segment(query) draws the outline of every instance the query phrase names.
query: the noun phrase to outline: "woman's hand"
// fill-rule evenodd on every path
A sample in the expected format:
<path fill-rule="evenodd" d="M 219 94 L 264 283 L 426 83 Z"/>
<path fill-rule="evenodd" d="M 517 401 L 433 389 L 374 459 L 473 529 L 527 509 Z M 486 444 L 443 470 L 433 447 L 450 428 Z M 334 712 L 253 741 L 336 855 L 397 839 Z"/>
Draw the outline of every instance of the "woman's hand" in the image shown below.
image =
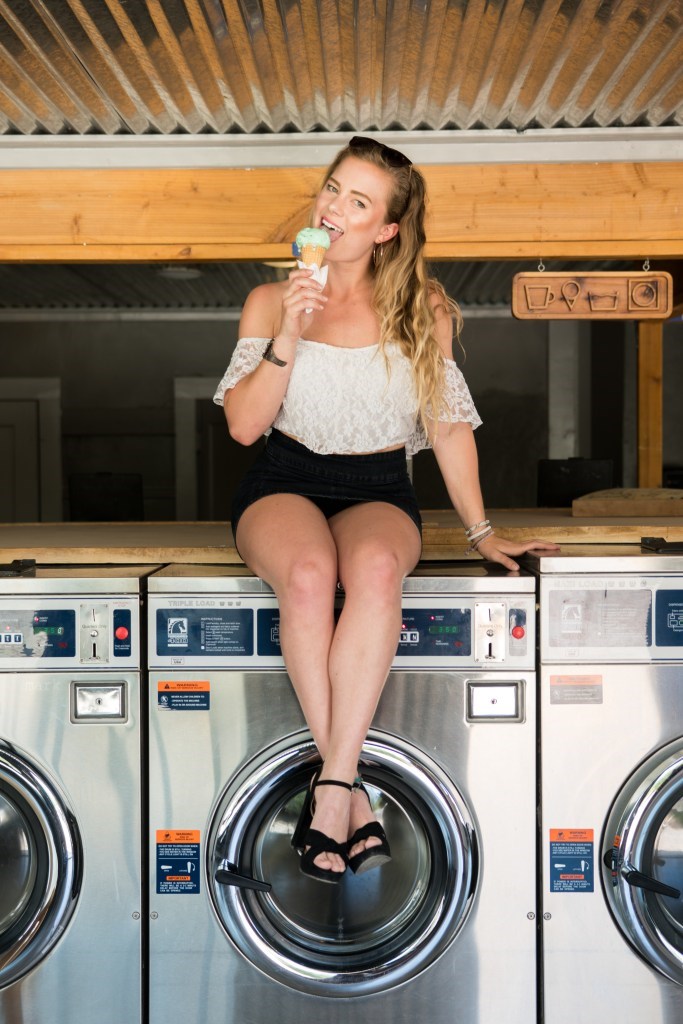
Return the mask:
<path fill-rule="evenodd" d="M 518 556 L 531 551 L 560 551 L 559 546 L 553 543 L 534 539 L 524 543 L 519 543 L 500 538 L 493 532 L 479 543 L 476 550 L 487 560 L 499 563 L 511 571 L 518 570 L 520 566 L 508 556 Z"/>
<path fill-rule="evenodd" d="M 303 336 L 305 328 L 310 322 L 313 313 L 324 309 L 327 299 L 322 293 L 322 285 L 313 278 L 311 269 L 294 269 L 289 275 L 289 282 L 282 299 L 282 316 L 279 329 L 275 335 L 279 339 L 296 341 Z"/>

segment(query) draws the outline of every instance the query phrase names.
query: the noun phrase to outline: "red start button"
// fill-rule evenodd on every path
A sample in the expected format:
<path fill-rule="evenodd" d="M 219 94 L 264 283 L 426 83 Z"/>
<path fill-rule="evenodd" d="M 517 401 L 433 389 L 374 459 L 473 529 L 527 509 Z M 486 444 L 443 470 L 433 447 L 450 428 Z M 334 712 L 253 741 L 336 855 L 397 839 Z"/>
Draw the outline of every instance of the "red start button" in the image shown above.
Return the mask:
<path fill-rule="evenodd" d="M 524 627 L 517 625 L 512 628 L 511 632 L 512 636 L 516 639 L 522 639 L 525 635 L 525 631 Z"/>
<path fill-rule="evenodd" d="M 129 631 L 127 627 L 123 626 L 118 626 L 115 631 L 115 635 L 118 640 L 123 640 L 127 639 L 129 635 Z"/>

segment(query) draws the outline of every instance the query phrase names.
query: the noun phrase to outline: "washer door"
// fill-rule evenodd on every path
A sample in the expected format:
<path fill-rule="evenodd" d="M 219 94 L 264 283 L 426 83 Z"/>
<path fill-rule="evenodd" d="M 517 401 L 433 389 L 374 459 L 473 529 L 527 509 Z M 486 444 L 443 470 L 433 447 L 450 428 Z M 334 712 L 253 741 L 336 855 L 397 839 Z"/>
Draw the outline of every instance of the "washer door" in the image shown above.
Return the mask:
<path fill-rule="evenodd" d="M 683 743 L 678 740 L 648 758 L 626 785 L 616 799 L 606 825 L 605 844 L 613 844 L 605 851 L 603 883 L 607 899 L 617 924 L 633 947 L 654 967 L 673 981 L 683 985 Z"/>
<path fill-rule="evenodd" d="M 13 747 L 0 746 L 0 863 L 2 870 L 0 889 L 0 987 L 7 986 L 23 976 L 41 962 L 61 936 L 75 908 L 80 884 L 80 842 L 75 822 L 60 796 L 43 775 Z"/>
<path fill-rule="evenodd" d="M 316 761 L 309 734 L 304 731 L 267 750 L 228 785 L 215 813 L 207 847 L 208 890 L 222 927 L 240 952 L 266 975 L 290 987 L 312 994 L 351 996 L 385 990 L 407 981 L 428 967 L 449 947 L 462 927 L 473 902 L 477 879 L 477 850 L 472 815 L 448 776 L 419 750 L 404 742 L 374 731 L 363 750 L 363 775 L 375 812 L 384 825 L 396 856 L 389 864 L 358 876 L 348 870 L 338 885 L 324 885 L 301 874 L 291 839 Z M 229 871 L 270 882 L 270 892 L 222 883 Z"/>

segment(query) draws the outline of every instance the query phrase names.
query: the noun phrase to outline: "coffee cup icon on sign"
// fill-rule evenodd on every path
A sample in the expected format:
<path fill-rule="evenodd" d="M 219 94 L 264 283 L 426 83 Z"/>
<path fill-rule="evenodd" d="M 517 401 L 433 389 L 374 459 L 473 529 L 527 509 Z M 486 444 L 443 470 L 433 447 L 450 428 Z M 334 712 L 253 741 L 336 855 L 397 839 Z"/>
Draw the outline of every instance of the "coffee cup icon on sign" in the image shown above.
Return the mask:
<path fill-rule="evenodd" d="M 549 285 L 524 285 L 527 306 L 530 311 L 544 310 L 555 300 L 556 296 Z"/>

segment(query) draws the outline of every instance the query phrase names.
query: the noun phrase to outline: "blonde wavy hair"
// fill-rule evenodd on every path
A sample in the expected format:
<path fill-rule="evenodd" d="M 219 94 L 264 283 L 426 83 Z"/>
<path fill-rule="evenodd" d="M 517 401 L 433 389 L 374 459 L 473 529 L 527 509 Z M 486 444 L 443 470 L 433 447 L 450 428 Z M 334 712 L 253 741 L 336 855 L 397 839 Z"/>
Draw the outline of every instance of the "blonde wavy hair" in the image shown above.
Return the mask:
<path fill-rule="evenodd" d="M 448 296 L 440 282 L 428 275 L 424 252 L 425 241 L 426 185 L 423 175 L 404 155 L 375 140 L 357 137 L 339 152 L 325 173 L 324 182 L 328 180 L 342 161 L 350 156 L 374 164 L 391 177 L 394 185 L 388 201 L 387 222 L 399 224 L 399 232 L 376 252 L 372 264 L 374 279 L 373 306 L 380 322 L 380 351 L 390 341 L 396 342 L 411 363 L 418 401 L 420 418 L 427 434 L 431 435 L 429 423 L 437 424 L 444 405 L 444 371 L 443 354 L 435 335 L 436 312 L 440 310 L 453 319 L 456 339 L 462 328 L 462 316 L 457 303 Z"/>

